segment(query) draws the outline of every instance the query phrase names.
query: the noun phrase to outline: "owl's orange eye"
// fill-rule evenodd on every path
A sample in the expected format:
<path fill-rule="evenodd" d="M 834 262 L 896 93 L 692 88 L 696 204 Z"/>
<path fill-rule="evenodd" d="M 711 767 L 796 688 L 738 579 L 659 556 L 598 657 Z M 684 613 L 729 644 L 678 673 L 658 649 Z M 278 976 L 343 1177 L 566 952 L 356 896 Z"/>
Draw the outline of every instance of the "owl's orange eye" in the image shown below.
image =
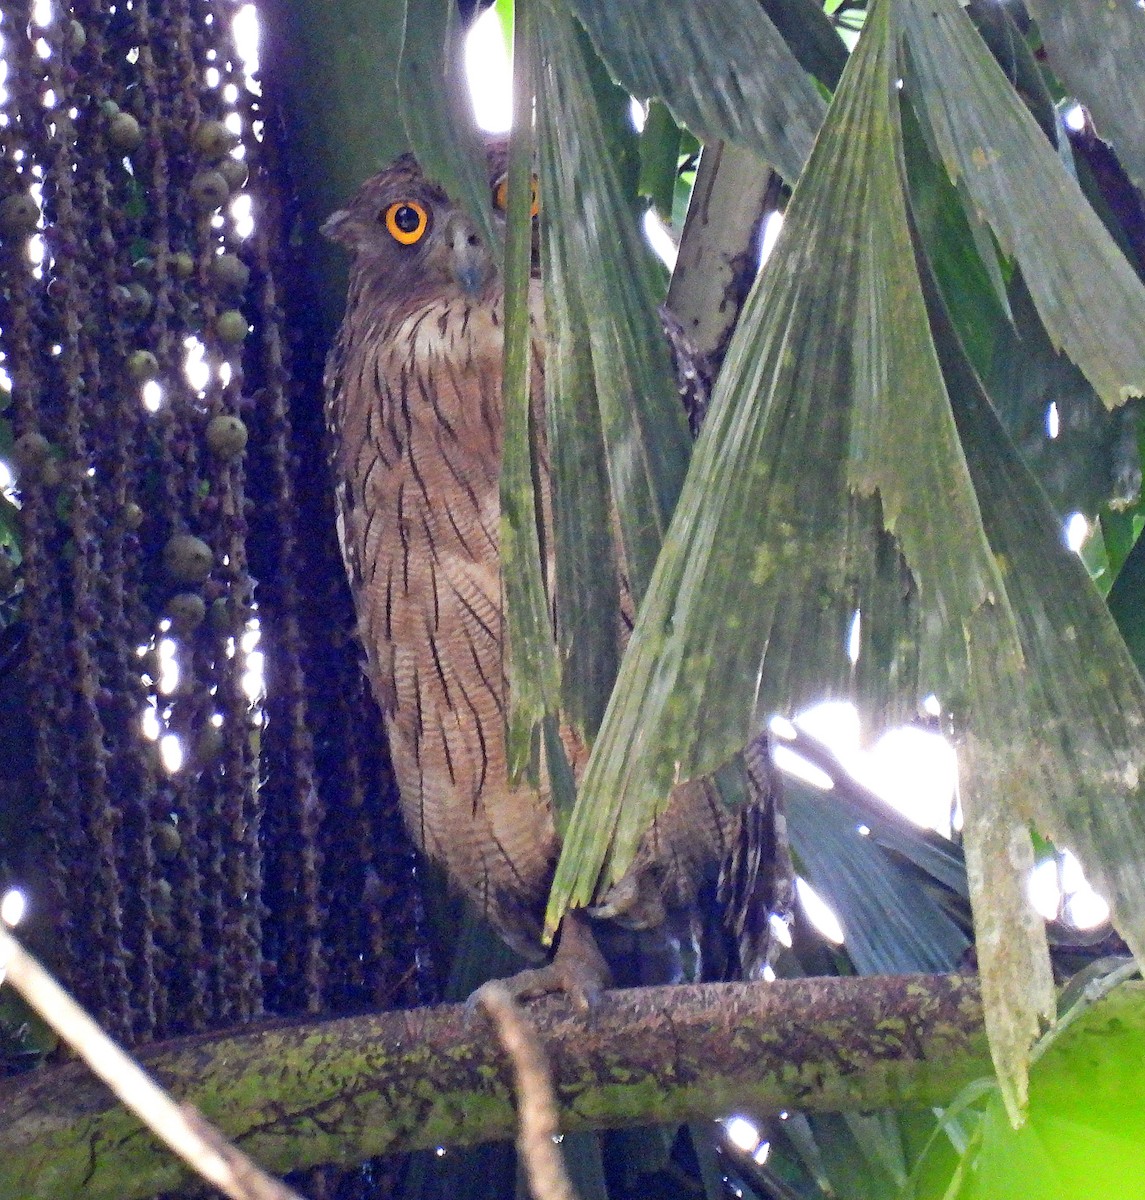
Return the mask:
<path fill-rule="evenodd" d="M 495 183 L 493 193 L 494 206 L 501 212 L 507 211 L 508 199 L 508 177 L 505 173 Z M 531 200 L 530 215 L 534 217 L 539 213 L 539 193 L 537 180 L 535 176 L 531 180 Z"/>
<path fill-rule="evenodd" d="M 385 209 L 383 218 L 386 229 L 395 240 L 404 245 L 414 245 L 426 234 L 429 224 L 429 214 L 421 204 L 411 200 L 394 202 Z"/>

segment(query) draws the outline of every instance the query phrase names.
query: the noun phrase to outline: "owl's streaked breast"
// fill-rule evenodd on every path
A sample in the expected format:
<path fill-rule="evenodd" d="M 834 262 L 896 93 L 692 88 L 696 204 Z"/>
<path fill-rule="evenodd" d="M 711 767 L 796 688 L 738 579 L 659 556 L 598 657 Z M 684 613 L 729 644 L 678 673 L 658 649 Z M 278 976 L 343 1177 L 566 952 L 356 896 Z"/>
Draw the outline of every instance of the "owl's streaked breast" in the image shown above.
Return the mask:
<path fill-rule="evenodd" d="M 539 952 L 538 920 L 557 850 L 548 796 L 507 783 L 505 748 L 506 686 L 499 563 L 502 338 L 500 297 L 479 303 L 459 296 L 429 303 L 391 320 L 380 318 L 362 330 L 342 329 L 330 401 L 340 498 L 340 532 L 373 687 L 385 714 L 393 763 L 408 826 L 418 843 L 462 883 L 510 943 L 534 956 Z M 542 383 L 539 346 L 534 346 L 534 388 L 539 402 Z"/>

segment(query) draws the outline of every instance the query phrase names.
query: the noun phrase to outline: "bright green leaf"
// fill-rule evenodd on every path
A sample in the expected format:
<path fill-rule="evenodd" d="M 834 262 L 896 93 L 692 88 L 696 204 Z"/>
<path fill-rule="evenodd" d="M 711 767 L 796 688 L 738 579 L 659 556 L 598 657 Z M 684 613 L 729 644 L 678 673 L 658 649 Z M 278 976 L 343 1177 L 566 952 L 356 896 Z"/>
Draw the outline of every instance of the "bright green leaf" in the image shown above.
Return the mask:
<path fill-rule="evenodd" d="M 1062 1032 L 1031 1069 L 1029 1117 L 1021 1129 L 1013 1131 L 997 1098 L 986 1107 L 980 1140 L 972 1144 L 957 1200 L 1141 1200 L 1145 1195 L 1145 1178 L 1140 1169 L 1140 1151 L 1145 1139 L 1145 1071 L 1145 1009 L 1141 984 L 1125 984 Z"/>
<path fill-rule="evenodd" d="M 671 219 L 679 155 L 680 131 L 666 106 L 661 101 L 652 101 L 640 140 L 641 167 L 639 185 L 639 194 L 649 197 L 660 216 L 667 221 Z"/>

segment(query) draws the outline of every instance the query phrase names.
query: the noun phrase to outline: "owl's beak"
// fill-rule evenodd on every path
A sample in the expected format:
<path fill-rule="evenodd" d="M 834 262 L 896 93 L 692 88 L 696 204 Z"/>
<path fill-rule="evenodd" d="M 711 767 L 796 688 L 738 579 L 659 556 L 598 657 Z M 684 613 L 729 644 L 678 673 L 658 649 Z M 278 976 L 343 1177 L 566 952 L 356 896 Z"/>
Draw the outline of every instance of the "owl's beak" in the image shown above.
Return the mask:
<path fill-rule="evenodd" d="M 463 291 L 470 297 L 478 295 L 490 280 L 494 270 L 494 263 L 483 241 L 470 221 L 463 214 L 455 213 L 449 217 L 445 235 L 451 273 Z"/>

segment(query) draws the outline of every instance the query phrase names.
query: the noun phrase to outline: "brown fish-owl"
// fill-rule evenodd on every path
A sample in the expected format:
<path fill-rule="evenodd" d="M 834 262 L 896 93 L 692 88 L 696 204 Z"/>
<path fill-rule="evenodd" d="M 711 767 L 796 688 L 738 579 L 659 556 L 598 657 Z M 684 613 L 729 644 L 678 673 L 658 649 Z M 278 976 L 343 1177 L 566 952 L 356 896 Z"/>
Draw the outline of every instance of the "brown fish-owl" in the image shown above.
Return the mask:
<path fill-rule="evenodd" d="M 328 413 L 334 434 L 340 534 L 372 686 L 384 714 L 404 817 L 419 847 L 436 859 L 513 947 L 535 959 L 540 952 L 540 918 L 558 846 L 547 795 L 529 786 L 508 783 L 505 730 L 507 688 L 499 559 L 503 294 L 495 262 L 467 217 L 406 156 L 364 185 L 349 206 L 331 216 L 323 231 L 353 252 L 346 315 L 327 370 Z M 533 280 L 533 393 L 539 405 L 543 385 L 538 282 Z M 493 191 L 503 193 L 504 153 L 490 152 Z"/>
<path fill-rule="evenodd" d="M 322 231 L 353 254 L 345 318 L 327 366 L 326 390 L 338 492 L 339 530 L 370 681 L 384 715 L 405 820 L 418 846 L 438 861 L 507 942 L 530 959 L 542 957 L 541 921 L 559 845 L 547 790 L 509 783 L 506 754 L 507 686 L 499 554 L 503 292 L 496 263 L 469 220 L 407 155 L 363 185 L 350 204 L 330 217 Z M 687 902 L 701 873 L 730 849 L 735 821 L 693 788 L 650 835 L 629 885 L 618 890 L 613 911 L 633 926 L 649 925 L 662 913 L 662 901 Z M 543 322 L 539 279 L 531 282 L 532 404 L 543 429 Z M 504 147 L 488 152 L 494 209 L 504 208 Z M 566 919 L 560 950 L 577 961 L 572 927 Z M 540 463 L 542 508 L 549 520 L 547 467 Z"/>

